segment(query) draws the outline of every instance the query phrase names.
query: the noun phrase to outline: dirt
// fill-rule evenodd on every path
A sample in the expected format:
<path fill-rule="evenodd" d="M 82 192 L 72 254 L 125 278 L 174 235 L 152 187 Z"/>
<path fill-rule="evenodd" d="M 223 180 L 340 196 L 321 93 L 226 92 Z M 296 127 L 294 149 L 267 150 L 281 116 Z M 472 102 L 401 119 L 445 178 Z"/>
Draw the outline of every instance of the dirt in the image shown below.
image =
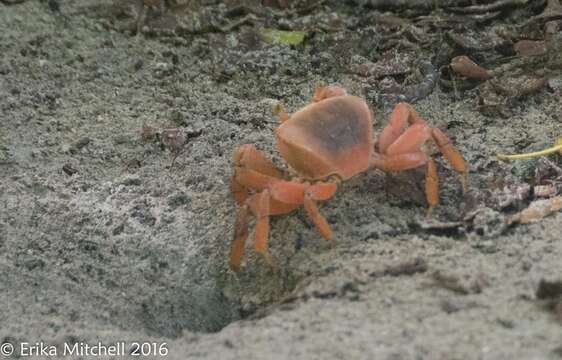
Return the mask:
<path fill-rule="evenodd" d="M 308 104 L 316 83 L 336 83 L 367 99 L 376 116 L 375 132 L 380 132 L 396 98 L 381 96 L 384 82 L 359 75 L 352 70 L 356 63 L 384 59 L 389 50 L 381 50 L 375 9 L 352 3 L 326 2 L 307 14 L 265 20 L 268 26 L 309 29 L 302 45 L 267 44 L 260 39 L 257 25 L 225 26 L 239 19 L 216 1 L 205 1 L 184 14 L 222 14 L 218 26 L 180 27 L 167 22 L 159 27 L 160 10 L 151 8 L 139 34 L 135 34 L 137 10 L 127 2 L 74 0 L 66 2 L 31 0 L 16 4 L 0 3 L 0 328 L 0 341 L 14 345 L 16 355 L 36 343 L 55 347 L 60 357 L 66 344 L 126 343 L 126 358 L 138 341 L 169 349 L 165 357 L 176 359 L 558 359 L 562 357 L 562 323 L 535 294 L 540 282 L 562 280 L 562 213 L 557 212 L 534 224 L 506 226 L 506 217 L 527 206 L 532 197 L 517 198 L 509 189 L 532 181 L 536 161 L 500 162 L 495 152 L 523 152 L 546 147 L 562 134 L 562 100 L 556 72 L 550 85 L 529 96 L 509 100 L 499 115 L 484 114 L 478 110 L 478 90 L 454 93 L 437 86 L 414 106 L 425 119 L 449 134 L 470 165 L 470 192 L 463 194 L 456 173 L 438 156 L 441 203 L 428 221 L 423 193 L 423 172 L 389 175 L 373 170 L 342 183 L 336 196 L 320 206 L 336 235 L 332 244 L 321 239 L 302 209 L 271 220 L 270 246 L 277 263 L 272 269 L 249 247 L 243 271 L 235 275 L 226 264 L 237 209 L 229 190 L 233 151 L 239 144 L 250 143 L 269 154 L 279 166 L 285 166 L 273 143 L 276 120 L 271 107 L 281 100 L 289 112 Z M 424 77 L 416 69 L 416 60 L 431 60 L 437 49 L 428 45 L 419 52 L 398 46 L 394 56 L 405 61 L 393 77 L 404 86 L 413 86 Z M 172 167 L 173 152 L 157 141 L 141 141 L 142 126 L 181 129 L 187 140 Z M 514 13 L 504 20 L 511 23 L 525 12 Z"/>

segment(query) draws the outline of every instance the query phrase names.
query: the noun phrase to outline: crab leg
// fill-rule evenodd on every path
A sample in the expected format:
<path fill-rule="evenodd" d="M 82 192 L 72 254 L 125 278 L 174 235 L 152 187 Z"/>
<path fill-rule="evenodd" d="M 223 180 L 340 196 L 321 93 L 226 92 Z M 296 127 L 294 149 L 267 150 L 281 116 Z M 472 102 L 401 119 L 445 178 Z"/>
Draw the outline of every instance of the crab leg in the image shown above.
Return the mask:
<path fill-rule="evenodd" d="M 234 154 L 234 162 L 235 166 L 239 166 L 251 169 L 270 176 L 279 178 L 283 178 L 283 172 L 278 167 L 253 145 L 249 144 L 244 144 L 237 148 Z"/>
<path fill-rule="evenodd" d="M 256 217 L 256 222 L 254 236 L 254 244 L 256 252 L 264 253 L 268 251 L 269 223 L 270 199 L 269 190 L 265 190 L 255 196 L 256 202 L 252 201 L 251 204 L 252 209 Z"/>
<path fill-rule="evenodd" d="M 241 186 L 246 187 L 244 188 L 260 191 L 275 183 L 278 179 L 264 174 L 254 170 L 246 168 L 240 167 L 236 167 L 235 170 L 234 180 Z"/>
<path fill-rule="evenodd" d="M 256 223 L 254 231 L 254 245 L 256 252 L 263 254 L 267 262 L 272 264 L 271 256 L 268 251 L 269 226 L 270 204 L 271 196 L 268 189 L 249 197 L 239 211 L 235 225 L 234 237 L 231 244 L 230 263 L 230 268 L 235 271 L 238 270 L 245 251 L 245 245 L 248 234 L 248 217 L 250 210 L 256 218 Z"/>
<path fill-rule="evenodd" d="M 466 193 L 468 189 L 468 174 L 464 158 L 457 149 L 457 148 L 452 145 L 451 141 L 442 131 L 437 128 L 432 128 L 432 136 L 435 142 L 446 159 L 456 171 L 460 173 L 460 179 L 463 190 Z"/>
<path fill-rule="evenodd" d="M 266 178 L 283 178 L 283 172 L 277 168 L 275 164 L 270 160 L 260 151 L 250 144 L 246 144 L 237 148 L 234 154 L 235 173 L 230 182 L 230 188 L 237 203 L 242 204 L 248 197 L 250 188 L 255 188 L 257 184 L 262 184 L 261 188 L 264 188 L 263 183 L 268 181 L 263 180 Z"/>
<path fill-rule="evenodd" d="M 333 236 L 333 233 L 330 226 L 323 215 L 322 216 L 315 201 L 326 200 L 333 196 L 337 188 L 336 183 L 319 183 L 312 186 L 308 189 L 305 192 L 303 204 L 307 213 L 312 220 L 320 234 L 327 240 L 331 240 Z"/>
<path fill-rule="evenodd" d="M 332 231 L 324 216 L 321 214 L 315 201 L 307 194 L 304 199 L 304 206 L 307 213 L 315 225 L 320 234 L 327 240 L 331 240 L 333 235 Z"/>
<path fill-rule="evenodd" d="M 231 245 L 229 264 L 230 268 L 234 271 L 238 271 L 240 264 L 245 252 L 245 246 L 246 240 L 248 236 L 248 225 L 249 205 L 245 204 L 240 208 L 237 217 L 235 227 L 234 236 Z"/>
<path fill-rule="evenodd" d="M 326 200 L 332 197 L 335 193 L 337 189 L 337 184 L 332 182 L 324 183 L 319 183 L 311 185 L 304 183 L 298 183 L 286 181 L 278 181 L 271 188 L 271 193 L 274 201 L 277 201 L 286 206 L 291 205 L 296 206 L 303 204 L 307 213 L 312 220 L 318 230 L 323 237 L 329 241 L 332 237 L 332 232 L 329 225 L 318 209 L 316 202 Z"/>
<path fill-rule="evenodd" d="M 252 202 L 251 206 L 256 217 L 256 223 L 254 231 L 254 243 L 255 251 L 263 256 L 267 264 L 273 267 L 274 263 L 272 255 L 269 253 L 268 248 L 269 231 L 270 227 L 269 218 L 271 211 L 270 203 L 271 197 L 269 190 L 265 189 L 261 194 L 256 194 L 256 202 Z"/>
<path fill-rule="evenodd" d="M 305 193 L 309 194 L 312 199 L 318 201 L 322 201 L 330 199 L 335 193 L 337 189 L 337 184 L 333 182 L 328 182 L 324 183 L 317 183 L 310 186 Z"/>
<path fill-rule="evenodd" d="M 427 214 L 430 215 L 433 209 L 439 202 L 439 183 L 436 165 L 433 159 L 428 159 L 426 171 L 425 186 L 426 198 L 429 205 Z"/>
<path fill-rule="evenodd" d="M 230 190 L 237 204 L 241 205 L 242 204 L 243 204 L 248 197 L 248 188 L 239 183 L 236 179 L 236 176 L 232 176 L 230 180 Z"/>
<path fill-rule="evenodd" d="M 407 153 L 418 152 L 426 141 L 431 137 L 431 130 L 427 124 L 415 123 L 404 131 L 392 144 L 387 147 L 386 154 L 389 155 L 403 154 Z"/>
<path fill-rule="evenodd" d="M 248 169 L 239 168 L 235 178 L 238 185 L 261 193 L 267 189 L 270 198 L 269 209 L 269 215 L 275 215 L 287 213 L 298 207 L 303 201 L 303 196 L 305 187 L 303 184 L 286 181 L 270 177 Z M 242 203 L 254 204 L 255 200 L 252 195 Z M 258 208 L 256 204 L 252 209 Z"/>
<path fill-rule="evenodd" d="M 383 129 L 378 141 L 378 151 L 385 154 L 391 144 L 393 144 L 402 134 L 408 123 L 409 124 L 415 124 L 420 123 L 425 124 L 425 122 L 409 104 L 402 102 L 396 105 L 390 116 L 389 124 Z"/>
<path fill-rule="evenodd" d="M 386 172 L 393 172 L 406 170 L 416 168 L 422 166 L 428 162 L 429 158 L 425 153 L 421 152 L 410 152 L 412 153 L 407 153 L 387 156 L 383 155 L 379 155 L 375 154 L 371 160 L 371 166 L 382 170 Z"/>

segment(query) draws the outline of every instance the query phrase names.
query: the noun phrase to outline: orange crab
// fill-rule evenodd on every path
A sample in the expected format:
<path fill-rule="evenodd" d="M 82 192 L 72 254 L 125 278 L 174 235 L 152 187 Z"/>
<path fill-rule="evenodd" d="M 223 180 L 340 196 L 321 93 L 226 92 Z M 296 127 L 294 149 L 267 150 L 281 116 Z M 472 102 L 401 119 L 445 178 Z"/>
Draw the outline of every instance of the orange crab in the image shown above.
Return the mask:
<path fill-rule="evenodd" d="M 275 130 L 278 149 L 290 168 L 288 172 L 280 169 L 260 151 L 250 144 L 241 145 L 234 153 L 234 174 L 231 180 L 231 191 L 240 207 L 235 226 L 234 237 L 231 245 L 230 266 L 234 271 L 238 269 L 244 254 L 246 240 L 248 236 L 248 224 L 250 213 L 256 217 L 254 244 L 256 252 L 261 253 L 270 263 L 271 257 L 268 251 L 269 216 L 289 213 L 302 205 L 322 237 L 329 241 L 332 237 L 332 231 L 328 223 L 319 210 L 317 202 L 331 198 L 336 192 L 337 184 L 373 167 L 386 171 L 399 171 L 426 166 L 426 180 L 425 189 L 430 211 L 439 202 L 438 187 L 438 177 L 435 163 L 424 149 L 424 143 L 432 139 L 453 168 L 461 174 L 463 190 L 467 188 L 467 170 L 463 157 L 443 132 L 428 125 L 408 103 L 398 103 L 392 113 L 388 124 L 375 144 L 373 134 L 373 115 L 365 101 L 359 97 L 347 95 L 345 89 L 335 86 L 317 87 L 311 103 L 290 116 L 279 105 L 278 112 L 282 124 Z"/>

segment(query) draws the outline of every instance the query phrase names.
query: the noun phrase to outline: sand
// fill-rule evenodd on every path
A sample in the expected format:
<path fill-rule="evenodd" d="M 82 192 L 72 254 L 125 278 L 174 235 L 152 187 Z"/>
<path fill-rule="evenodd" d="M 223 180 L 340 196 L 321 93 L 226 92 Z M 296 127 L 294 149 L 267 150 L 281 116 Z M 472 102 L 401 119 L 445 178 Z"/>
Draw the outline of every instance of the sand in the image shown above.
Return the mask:
<path fill-rule="evenodd" d="M 506 227 L 505 217 L 526 206 L 529 200 L 502 205 L 503 190 L 492 185 L 505 179 L 519 185 L 526 181 L 521 163 L 502 163 L 493 156 L 498 151 L 523 151 L 549 144 L 562 133 L 560 89 L 546 90 L 516 101 L 506 116 L 484 116 L 478 111 L 475 91 L 464 93 L 457 98 L 437 87 L 429 96 L 414 105 L 425 119 L 448 132 L 470 165 L 470 193 L 463 195 L 456 173 L 438 156 L 442 202 L 431 218 L 443 222 L 459 221 L 476 209 L 479 214 L 458 229 L 428 230 L 419 225 L 426 221 L 422 174 L 387 176 L 379 171 L 369 171 L 342 184 L 334 198 L 320 205 L 336 235 L 332 245 L 321 239 L 302 209 L 271 219 L 270 247 L 278 265 L 271 269 L 249 247 L 243 271 L 235 275 L 226 265 L 237 207 L 228 189 L 234 148 L 251 142 L 284 167 L 274 143 L 275 118 L 270 109 L 279 100 L 292 112 L 308 103 L 316 83 L 338 83 L 356 95 L 366 97 L 375 113 L 377 133 L 386 124 L 389 106 L 374 102 L 378 88 L 346 70 L 342 59 L 350 57 L 349 49 L 368 57 L 368 37 L 345 39 L 342 32 L 322 32 L 298 46 L 270 45 L 247 39 L 251 33 L 246 27 L 225 33 L 135 35 L 112 26 L 133 20 L 117 18 L 111 1 L 75 0 L 61 3 L 58 12 L 50 2 L 32 1 L 0 7 L 0 341 L 11 343 L 23 358 L 33 344 L 52 346 L 61 357 L 67 344 L 125 344 L 127 358 L 138 343 L 150 343 L 148 359 L 160 354 L 172 359 L 554 359 L 562 358 L 562 326 L 536 294 L 539 280 L 562 281 L 562 213 L 556 213 L 534 224 Z M 158 143 L 140 141 L 142 125 L 183 130 L 188 140 L 171 168 L 173 154 Z M 342 5 L 344 23 L 353 23 L 351 5 Z M 319 16 L 330 18 L 333 4 L 326 4 Z"/>

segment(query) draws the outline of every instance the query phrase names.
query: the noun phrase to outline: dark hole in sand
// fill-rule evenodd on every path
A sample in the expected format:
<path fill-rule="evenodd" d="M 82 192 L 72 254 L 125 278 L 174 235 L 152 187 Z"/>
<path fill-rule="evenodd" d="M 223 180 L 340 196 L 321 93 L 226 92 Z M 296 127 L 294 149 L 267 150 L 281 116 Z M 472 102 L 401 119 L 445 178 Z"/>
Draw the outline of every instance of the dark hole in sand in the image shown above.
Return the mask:
<path fill-rule="evenodd" d="M 176 337 L 181 336 L 183 329 L 195 332 L 217 332 L 239 317 L 235 316 L 238 311 L 237 306 L 228 301 L 219 290 L 203 286 L 194 285 L 187 294 L 182 290 L 171 288 L 156 292 L 150 296 L 141 304 L 137 316 L 141 319 L 148 334 L 167 337 Z"/>

